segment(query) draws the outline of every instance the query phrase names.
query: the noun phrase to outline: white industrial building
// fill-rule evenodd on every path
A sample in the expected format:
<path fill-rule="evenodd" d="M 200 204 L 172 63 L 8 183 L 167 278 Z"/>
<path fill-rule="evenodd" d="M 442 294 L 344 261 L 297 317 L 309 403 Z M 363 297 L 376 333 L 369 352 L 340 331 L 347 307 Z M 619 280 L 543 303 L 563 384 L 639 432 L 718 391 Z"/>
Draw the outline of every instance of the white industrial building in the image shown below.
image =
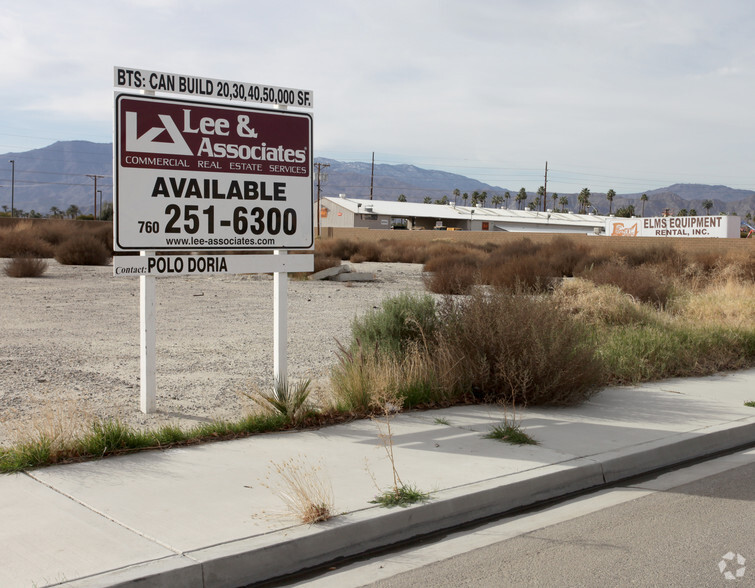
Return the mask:
<path fill-rule="evenodd" d="M 343 195 L 337 198 L 325 197 L 315 204 L 315 217 L 321 227 L 386 229 L 491 231 L 598 234 L 605 231 L 607 217 L 593 214 L 585 214 L 475 207 L 451 204 L 432 204 L 347 198 Z"/>

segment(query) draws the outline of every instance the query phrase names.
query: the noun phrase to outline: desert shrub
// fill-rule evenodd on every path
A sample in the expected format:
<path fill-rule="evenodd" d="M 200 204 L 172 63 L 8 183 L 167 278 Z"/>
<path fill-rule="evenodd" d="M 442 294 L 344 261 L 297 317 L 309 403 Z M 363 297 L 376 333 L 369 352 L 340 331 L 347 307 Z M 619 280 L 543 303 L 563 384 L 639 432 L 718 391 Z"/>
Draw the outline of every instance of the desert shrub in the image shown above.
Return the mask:
<path fill-rule="evenodd" d="M 519 239 L 513 239 L 503 243 L 496 248 L 493 252 L 495 255 L 502 259 L 519 256 L 535 255 L 540 251 L 541 245 L 536 244 L 526 237 Z"/>
<path fill-rule="evenodd" d="M 442 329 L 438 335 L 439 345 L 446 348 L 449 356 L 458 358 L 457 368 L 463 372 L 459 379 L 459 386 L 479 400 L 511 402 L 518 404 L 568 404 L 582 401 L 591 395 L 603 381 L 602 365 L 596 354 L 596 343 L 590 331 L 568 315 L 553 313 L 548 305 L 536 298 L 499 292 L 488 294 L 478 292 L 463 300 L 447 300 L 440 310 Z"/>
<path fill-rule="evenodd" d="M 684 260 L 682 255 L 676 250 L 672 244 L 655 244 L 647 246 L 638 246 L 622 250 L 621 255 L 627 265 L 634 267 L 648 264 L 664 266 L 675 271 L 684 265 Z"/>
<path fill-rule="evenodd" d="M 366 349 L 374 349 L 391 354 L 397 354 L 405 351 L 412 342 L 425 343 L 433 337 L 438 326 L 436 303 L 430 295 L 418 296 L 403 294 L 398 296 L 384 300 L 380 308 L 366 314 L 352 322 L 352 337 L 354 342 L 358 342 Z"/>
<path fill-rule="evenodd" d="M 459 252 L 445 257 L 433 257 L 424 264 L 423 271 L 423 279 L 425 287 L 428 291 L 439 294 L 447 294 L 452 295 L 468 293 L 473 286 L 479 282 L 481 256 L 480 252 L 468 253 Z"/>
<path fill-rule="evenodd" d="M 0 232 L 0 257 L 24 257 L 49 258 L 53 256 L 53 247 L 48 243 L 42 239 L 30 228 L 26 230 L 18 228 L 24 225 L 21 223 L 12 229 Z"/>
<path fill-rule="evenodd" d="M 420 263 L 418 253 L 420 250 L 424 250 L 424 246 L 412 241 L 398 240 L 381 240 L 380 245 L 381 249 L 378 261 L 384 262 L 405 263 Z"/>
<path fill-rule="evenodd" d="M 360 245 L 358 251 L 350 256 L 349 260 L 353 263 L 372 262 L 376 262 L 380 260 L 381 249 L 378 244 L 371 242 L 365 242 Z"/>
<path fill-rule="evenodd" d="M 573 240 L 562 237 L 556 237 L 542 249 L 550 267 L 552 275 L 558 277 L 564 276 L 569 277 L 573 276 L 576 270 L 580 270 L 590 261 L 589 254 L 589 250 L 585 247 L 577 245 Z"/>
<path fill-rule="evenodd" d="M 103 243 L 108 250 L 112 252 L 113 248 L 113 229 L 111 223 L 106 225 L 102 225 L 95 227 L 92 231 L 92 235 Z"/>
<path fill-rule="evenodd" d="M 504 256 L 501 251 L 494 251 L 481 266 L 481 281 L 492 286 L 496 289 L 509 292 L 520 291 L 542 292 L 553 286 L 555 273 L 547 258 L 540 255 Z"/>
<path fill-rule="evenodd" d="M 60 263 L 66 265 L 106 265 L 112 256 L 111 251 L 105 246 L 101 240 L 90 234 L 78 234 L 68 239 L 58 246 L 55 252 L 55 259 Z"/>
<path fill-rule="evenodd" d="M 347 260 L 353 255 L 359 251 L 359 243 L 355 241 L 346 239 L 326 239 L 317 242 L 316 247 L 320 252 L 328 256 L 337 258 L 343 260 Z"/>
<path fill-rule="evenodd" d="M 48 264 L 45 260 L 28 256 L 19 256 L 13 258 L 5 264 L 4 271 L 7 276 L 12 277 L 39 277 L 47 270 Z"/>
<path fill-rule="evenodd" d="M 617 263 L 612 264 L 606 264 L 586 270 L 580 276 L 597 284 L 611 284 L 616 286 L 639 301 L 649 303 L 661 308 L 665 307 L 674 292 L 674 284 L 658 271 L 645 266 L 638 266 L 632 267 Z"/>
<path fill-rule="evenodd" d="M 318 272 L 331 267 L 336 267 L 341 265 L 341 260 L 336 257 L 327 255 L 317 251 L 315 251 L 314 256 L 314 272 Z"/>
<path fill-rule="evenodd" d="M 74 226 L 64 221 L 47 221 L 34 224 L 34 233 L 51 246 L 55 247 L 74 234 L 76 230 Z"/>

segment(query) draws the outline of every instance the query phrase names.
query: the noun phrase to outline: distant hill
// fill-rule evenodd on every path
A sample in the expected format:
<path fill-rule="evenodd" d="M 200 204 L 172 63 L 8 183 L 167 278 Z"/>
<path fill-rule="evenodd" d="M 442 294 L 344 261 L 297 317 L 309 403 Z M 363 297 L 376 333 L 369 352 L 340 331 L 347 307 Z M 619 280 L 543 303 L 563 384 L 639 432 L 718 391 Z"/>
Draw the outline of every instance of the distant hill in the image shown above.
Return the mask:
<path fill-rule="evenodd" d="M 95 143 L 83 141 L 61 141 L 47 147 L 19 153 L 9 153 L 2 155 L 0 161 L 15 160 L 15 207 L 26 212 L 33 210 L 43 214 L 49 213 L 51 207 L 55 206 L 64 210 L 72 204 L 78 205 L 83 213 L 91 213 L 94 205 L 94 181 L 85 174 L 105 176 L 97 179 L 97 189 L 102 191 L 102 202 L 112 201 L 112 168 L 113 152 L 111 143 Z M 2 203 L 10 207 L 11 169 L 3 163 L 0 179 Z"/>
<path fill-rule="evenodd" d="M 84 213 L 92 213 L 94 194 L 94 181 L 86 175 L 99 175 L 97 189 L 102 191 L 102 202 L 112 201 L 112 144 L 81 141 L 61 141 L 44 148 L 18 153 L 7 153 L 0 156 L 0 161 L 15 160 L 15 204 L 17 209 L 48 214 L 52 205 L 64 210 L 74 203 Z M 518 190 L 490 185 L 462 175 L 408 165 L 376 164 L 374 170 L 372 190 L 373 198 L 381 200 L 395 200 L 403 193 L 409 201 L 421 202 L 426 197 L 436 200 L 446 196 L 452 200 L 454 188 L 471 195 L 475 191 L 488 193 L 488 206 L 493 195 L 502 195 L 508 190 L 512 196 L 510 206 L 515 207 L 514 198 Z M 646 190 L 649 199 L 645 204 L 645 216 L 660 215 L 666 208 L 675 213 L 682 209 L 696 209 L 698 214 L 704 214 L 703 200 L 712 200 L 711 214 L 735 212 L 741 216 L 755 212 L 755 191 L 739 190 L 719 185 L 675 184 L 664 188 Z M 342 193 L 354 198 L 369 198 L 372 166 L 364 162 L 344 162 L 316 157 L 315 161 L 329 165 L 322 168 L 321 196 L 336 196 Z M 10 206 L 11 166 L 3 164 L 0 173 L 0 205 Z M 640 194 L 618 194 L 613 201 L 613 210 L 623 206 L 634 205 L 638 214 L 641 210 Z M 609 206 L 604 193 L 592 192 L 591 202 L 599 212 L 607 214 Z M 568 197 L 570 210 L 577 210 L 577 194 L 559 194 Z"/>

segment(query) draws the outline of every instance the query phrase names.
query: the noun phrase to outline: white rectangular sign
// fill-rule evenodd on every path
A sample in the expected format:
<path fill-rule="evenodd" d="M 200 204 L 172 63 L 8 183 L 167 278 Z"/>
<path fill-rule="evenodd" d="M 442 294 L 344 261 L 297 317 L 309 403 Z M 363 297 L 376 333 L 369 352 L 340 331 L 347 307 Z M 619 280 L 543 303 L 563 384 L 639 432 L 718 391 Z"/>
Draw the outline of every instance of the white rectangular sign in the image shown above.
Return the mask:
<path fill-rule="evenodd" d="M 309 109 L 313 108 L 313 91 L 297 89 L 185 75 L 116 66 L 114 70 L 114 87 L 153 92 L 164 92 L 187 95 L 196 97 L 257 103 L 272 105 L 281 105 Z"/>
<path fill-rule="evenodd" d="M 114 256 L 113 261 L 113 276 L 161 276 L 258 273 L 291 272 L 312 272 L 314 268 L 314 256 L 310 254 L 288 255 L 208 255 L 160 255 L 138 256 Z"/>
<path fill-rule="evenodd" d="M 729 238 L 738 238 L 740 222 L 739 217 L 717 216 L 679 216 L 636 218 L 612 218 L 606 221 L 606 236 L 676 237 Z"/>
<path fill-rule="evenodd" d="M 114 247 L 116 251 L 157 250 L 201 251 L 212 250 L 309 249 L 313 247 L 312 168 L 312 116 L 306 113 L 270 110 L 125 94 L 116 96 L 115 143 Z"/>

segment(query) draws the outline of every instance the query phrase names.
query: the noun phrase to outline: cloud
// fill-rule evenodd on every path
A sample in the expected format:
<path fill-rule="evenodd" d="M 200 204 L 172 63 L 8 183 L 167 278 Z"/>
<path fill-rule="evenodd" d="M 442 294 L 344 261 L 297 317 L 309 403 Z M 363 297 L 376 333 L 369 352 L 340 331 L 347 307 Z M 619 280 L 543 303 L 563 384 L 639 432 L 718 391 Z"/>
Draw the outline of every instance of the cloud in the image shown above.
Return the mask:
<path fill-rule="evenodd" d="M 469 162 L 488 169 L 539 169 L 546 159 L 563 168 L 605 170 L 622 177 L 624 169 L 651 179 L 664 173 L 673 181 L 685 181 L 703 170 L 722 184 L 727 175 L 744 167 L 754 144 L 750 100 L 755 84 L 751 65 L 755 56 L 755 5 L 729 0 L 713 4 L 699 0 L 571 0 L 367 1 L 327 0 L 319 3 L 297 0 L 281 5 L 259 0 L 239 1 L 132 0 L 117 2 L 31 0 L 11 7 L 0 14 L 0 52 L 13 57 L 0 62 L 2 108 L 0 126 L 23 114 L 23 121 L 69 119 L 66 128 L 101 126 L 103 141 L 110 135 L 112 114 L 112 68 L 116 65 L 307 89 L 315 92 L 315 149 L 323 153 L 386 153 L 409 162 Z M 48 136 L 28 127 L 28 136 Z"/>

